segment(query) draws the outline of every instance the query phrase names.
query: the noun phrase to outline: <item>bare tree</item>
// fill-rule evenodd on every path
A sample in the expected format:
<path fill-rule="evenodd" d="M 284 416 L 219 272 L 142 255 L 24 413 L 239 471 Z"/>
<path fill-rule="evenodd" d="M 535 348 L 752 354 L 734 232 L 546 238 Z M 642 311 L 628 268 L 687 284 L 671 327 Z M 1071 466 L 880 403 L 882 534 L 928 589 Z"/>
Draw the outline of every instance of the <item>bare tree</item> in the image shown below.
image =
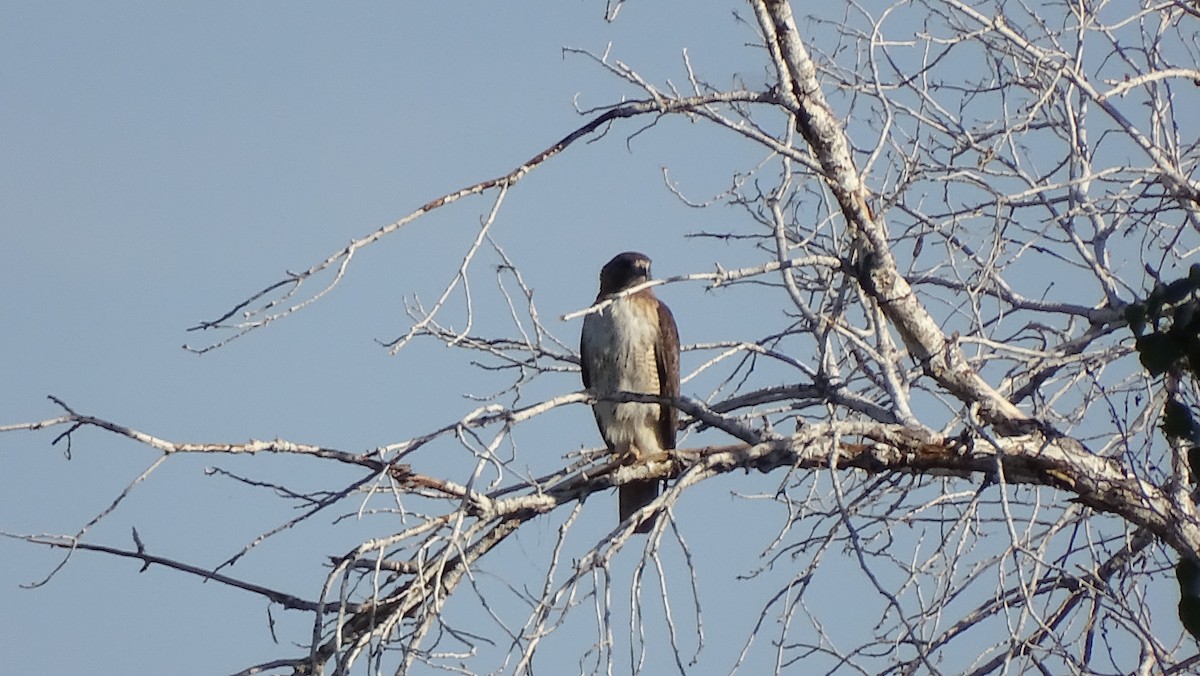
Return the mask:
<path fill-rule="evenodd" d="M 1196 565 L 1200 539 L 1193 469 L 1194 431 L 1162 435 L 1164 407 L 1177 406 L 1186 420 L 1198 394 L 1185 347 L 1163 353 L 1165 336 L 1194 336 L 1197 280 L 1187 269 L 1200 245 L 1198 10 L 1190 1 L 1055 4 L 904 2 L 877 11 L 851 4 L 842 16 L 796 21 L 786 1 L 754 0 L 740 22 L 756 28 L 769 87 L 725 88 L 703 80 L 683 57 L 687 85 L 661 84 L 609 54 L 588 55 L 642 96 L 582 113 L 587 122 L 506 174 L 446 194 L 251 296 L 195 330 L 219 335 L 201 353 L 292 315 L 336 290 L 360 250 L 471 194 L 492 197 L 475 237 L 439 299 L 410 305 L 411 326 L 386 346 L 394 353 L 415 340 L 436 339 L 469 355 L 478 368 L 510 378 L 500 395 L 419 435 L 362 453 L 284 441 L 212 445 L 165 440 L 63 407 L 59 418 L 5 426 L 3 432 L 57 428 L 64 444 L 82 427 L 99 427 L 158 449 L 161 458 L 116 499 L 115 505 L 173 455 L 275 453 L 310 456 L 353 468 L 355 480 L 316 493 L 289 488 L 284 480 L 259 484 L 303 508 L 232 560 L 318 513 L 398 513 L 403 526 L 331 556 L 325 584 L 303 598 L 154 554 L 136 537 L 132 548 L 93 543 L 86 524 L 75 536 L 26 538 L 57 547 L 97 550 L 233 585 L 310 618 L 311 633 L 286 638 L 303 646 L 241 673 L 349 674 L 356 665 L 403 674 L 422 664 L 457 673 L 766 671 L 874 673 L 1183 673 L 1200 663 L 1192 637 L 1148 594 L 1174 588 L 1176 564 Z M 663 284 L 752 291 L 759 324 L 732 322 L 725 342 L 688 343 L 687 318 L 681 319 L 691 387 L 705 382 L 706 396 L 672 399 L 689 434 L 669 462 L 613 467 L 590 427 L 573 439 L 523 438 L 522 446 L 565 461 L 536 477 L 507 452 L 517 431 L 558 410 L 593 402 L 586 390 L 522 399 L 548 376 L 577 369 L 573 322 L 557 336 L 538 314 L 531 283 L 489 234 L 509 192 L 582 140 L 656 133 L 655 121 L 670 115 L 694 120 L 695 135 L 733 135 L 761 152 L 762 162 L 711 201 L 666 184 L 688 207 L 737 207 L 738 224 L 727 231 L 692 233 L 758 258 L 756 265 L 701 270 L 660 280 Z M 743 513 L 715 526 L 686 520 L 686 497 L 722 474 L 748 486 L 735 510 L 769 509 L 773 517 L 738 535 L 755 538 L 745 570 L 713 572 L 698 549 L 714 530 L 739 530 Z M 646 477 L 669 483 L 653 507 L 667 514 L 644 539 L 627 523 L 595 536 L 580 525 L 599 516 L 583 508 L 586 497 Z M 461 310 L 450 299 L 479 292 L 490 276 L 511 311 L 510 327 L 476 326 L 469 301 Z M 443 443 L 460 443 L 474 459 L 453 476 L 420 473 L 423 454 Z M 705 608 L 719 587 L 743 600 L 726 618 Z M 546 540 L 514 557 L 510 540 L 537 524 Z M 631 568 L 616 563 L 623 549 L 637 553 Z"/>

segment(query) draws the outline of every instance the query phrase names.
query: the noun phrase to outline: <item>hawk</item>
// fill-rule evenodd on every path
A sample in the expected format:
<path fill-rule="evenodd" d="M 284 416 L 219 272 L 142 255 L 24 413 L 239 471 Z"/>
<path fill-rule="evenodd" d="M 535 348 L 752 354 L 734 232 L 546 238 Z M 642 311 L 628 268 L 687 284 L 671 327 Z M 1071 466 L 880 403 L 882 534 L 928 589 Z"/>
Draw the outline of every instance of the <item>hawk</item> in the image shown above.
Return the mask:
<path fill-rule="evenodd" d="M 671 311 L 647 288 L 616 299 L 602 310 L 586 316 L 583 323 L 580 348 L 583 384 L 599 397 L 622 391 L 676 398 L 680 393 L 678 331 Z M 609 450 L 618 461 L 630 463 L 661 459 L 669 449 L 675 449 L 677 411 L 672 407 L 654 403 L 598 401 L 592 407 L 601 434 Z M 601 269 L 599 293 L 595 303 L 611 299 L 621 292 L 650 279 L 650 258 L 638 252 L 625 252 L 614 257 Z M 626 483 L 619 488 L 619 514 L 622 521 L 655 499 L 659 490 L 659 480 L 642 480 Z M 653 527 L 654 519 L 650 518 L 637 525 L 636 532 L 645 533 Z"/>

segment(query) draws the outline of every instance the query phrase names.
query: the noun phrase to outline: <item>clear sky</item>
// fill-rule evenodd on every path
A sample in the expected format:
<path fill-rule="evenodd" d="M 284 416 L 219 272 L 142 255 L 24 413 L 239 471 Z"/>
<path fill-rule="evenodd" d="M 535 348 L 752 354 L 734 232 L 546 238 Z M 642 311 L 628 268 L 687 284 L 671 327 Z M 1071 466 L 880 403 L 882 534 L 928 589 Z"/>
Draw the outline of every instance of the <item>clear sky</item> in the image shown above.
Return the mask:
<path fill-rule="evenodd" d="M 177 441 L 241 441 L 277 437 L 360 452 L 456 419 L 477 405 L 462 394 L 488 394 L 490 383 L 467 380 L 472 371 L 440 345 L 420 341 L 394 358 L 376 344 L 405 331 L 404 298 L 433 299 L 447 281 L 490 203 L 478 199 L 429 217 L 359 254 L 341 289 L 300 315 L 200 358 L 179 346 L 205 339 L 184 329 L 219 314 L 290 269 L 304 269 L 338 248 L 446 192 L 507 171 L 582 123 L 575 109 L 640 95 L 585 56 L 564 54 L 563 47 L 604 52 L 655 77 L 684 83 L 683 48 L 700 74 L 725 87 L 736 77 L 766 82 L 752 29 L 723 6 L 699 12 L 692 3 L 631 3 L 614 25 L 602 21 L 602 2 L 477 3 L 169 3 L 6 2 L 0 16 L 0 423 L 49 418 L 60 412 L 45 396 L 58 396 L 77 409 Z M 286 641 L 305 636 L 303 627 L 277 608 L 284 646 L 271 643 L 266 604 L 258 598 L 155 567 L 141 575 L 133 562 L 80 552 L 44 587 L 19 589 L 50 574 L 62 554 L 0 538 L 0 650 L 13 673 L 223 673 L 296 651 Z M 710 157 L 723 146 L 670 119 L 654 132 L 624 141 L 637 127 L 618 128 L 605 141 L 577 147 L 526 179 L 508 198 L 493 235 L 523 269 L 551 331 L 573 345 L 579 326 L 556 318 L 592 300 L 599 266 L 618 250 L 642 249 L 655 258 L 659 276 L 711 267 L 713 255 L 681 238 L 686 232 L 723 226 L 735 212 L 689 210 L 663 188 L 663 166 L 698 200 L 725 190 L 734 171 L 751 169 L 762 153 L 732 143 L 719 162 Z M 182 456 L 169 462 L 88 535 L 92 541 L 130 547 L 133 526 L 154 553 L 213 566 L 292 514 L 262 492 L 204 473 L 215 466 L 265 479 L 285 470 L 297 485 L 314 488 L 329 480 L 324 464 Z M 69 462 L 51 433 L 0 435 L 0 531 L 74 534 L 157 457 L 150 450 L 91 430 L 76 435 Z M 227 572 L 311 598 L 317 591 L 324 556 L 349 549 L 354 533 L 315 528 L 284 534 Z M 569 432 L 543 447 L 549 460 L 598 440 L 587 410 L 578 407 L 554 423 Z M 692 321 L 684 341 L 721 338 L 722 329 Z M 550 394 L 578 390 L 577 376 L 568 373 L 541 391 Z M 666 291 L 685 324 L 687 299 Z"/>
<path fill-rule="evenodd" d="M 684 52 L 698 75 L 717 86 L 759 89 L 771 79 L 743 4 L 631 0 L 614 24 L 603 21 L 603 1 L 476 3 L 0 2 L 0 424 L 54 417 L 51 394 L 88 413 L 174 441 L 227 442 L 279 438 L 358 452 L 402 440 L 464 416 L 506 381 L 481 375 L 460 355 L 432 341 L 417 341 L 394 357 L 378 344 L 406 331 L 405 299 L 433 300 L 449 280 L 492 202 L 475 198 L 430 215 L 357 254 L 342 286 L 312 308 L 201 357 L 180 348 L 212 338 L 185 329 L 224 312 L 248 295 L 447 192 L 505 173 L 586 121 L 577 111 L 643 95 L 570 47 L 613 56 L 657 83 L 687 87 Z M 747 216 L 735 208 L 687 208 L 664 185 L 664 174 L 695 202 L 715 198 L 766 155 L 754 146 L 677 117 L 633 136 L 647 120 L 617 125 L 599 142 L 577 145 L 527 177 L 509 195 L 491 234 L 523 271 L 548 330 L 574 346 L 580 325 L 557 318 L 592 301 L 599 266 L 615 253 L 636 248 L 652 256 L 658 276 L 758 263 L 752 248 L 687 237 L 690 232 L 736 230 Z M 137 563 L 80 551 L 44 587 L 18 588 L 44 579 L 64 557 L 30 544 L 0 537 L 0 654 L 14 674 L 214 674 L 299 652 L 290 642 L 306 640 L 307 617 L 272 608 L 281 644 L 271 642 L 267 603 L 251 595 L 157 567 L 140 574 Z M 208 472 L 211 467 L 309 490 L 343 487 L 353 475 L 313 460 L 189 456 L 173 458 L 88 534 L 89 541 L 132 548 L 131 527 L 154 554 L 214 567 L 296 513 L 269 493 Z M 0 434 L 0 531 L 72 534 L 103 510 L 158 454 L 96 430 L 76 434 L 68 461 L 53 432 Z M 704 576 L 708 664 L 727 671 L 742 645 L 721 641 L 721 621 L 749 627 L 776 583 L 747 596 L 732 578 L 752 571 L 771 535 L 749 531 L 747 523 L 774 529 L 787 517 L 768 501 L 735 500 L 732 493 L 771 495 L 784 477 L 728 476 L 694 491 L 680 517 Z M 224 572 L 312 599 L 323 579 L 325 558 L 396 526 L 380 518 L 331 524 L 339 511 L 277 536 Z M 745 338 L 758 318 L 752 292 L 679 284 L 659 291 L 676 313 L 684 343 Z M 561 464 L 562 454 L 600 443 L 589 411 L 578 405 L 518 434 L 517 463 L 536 473 Z M 543 564 L 562 513 L 523 533 L 487 570 L 500 578 Z M 809 603 L 827 602 L 825 631 L 861 631 L 865 605 L 848 604 L 842 571 L 828 566 Z M 495 292 L 488 253 L 476 278 L 478 325 L 503 327 L 508 315 Z M 587 504 L 580 531 L 599 537 L 614 525 L 615 497 L 603 494 Z M 542 379 L 524 395 L 526 403 L 581 388 L 576 373 Z M 453 471 L 465 460 L 451 444 L 414 462 L 429 475 Z M 615 569 L 615 596 L 628 586 L 632 549 Z M 699 380 L 684 384 L 684 394 L 706 396 L 718 383 Z M 684 354 L 685 374 L 702 359 Z M 461 303 L 446 320 L 462 325 Z"/>

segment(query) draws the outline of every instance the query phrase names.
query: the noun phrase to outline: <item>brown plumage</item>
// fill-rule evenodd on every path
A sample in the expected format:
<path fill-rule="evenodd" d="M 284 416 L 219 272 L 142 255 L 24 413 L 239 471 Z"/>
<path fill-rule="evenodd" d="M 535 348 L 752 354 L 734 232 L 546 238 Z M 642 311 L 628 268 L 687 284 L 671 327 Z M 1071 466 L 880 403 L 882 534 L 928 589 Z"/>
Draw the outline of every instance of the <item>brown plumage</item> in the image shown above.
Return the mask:
<path fill-rule="evenodd" d="M 622 391 L 671 397 L 679 396 L 679 337 L 671 311 L 648 288 L 617 299 L 601 311 L 585 316 L 581 337 L 581 365 L 584 386 L 600 396 Z M 654 403 L 598 401 L 593 406 L 596 422 L 610 452 L 619 460 L 631 463 L 663 458 L 668 450 L 675 448 L 677 410 Z M 616 256 L 603 267 L 600 277 L 600 289 L 596 303 L 650 279 L 650 259 L 641 253 L 626 252 Z M 656 498 L 659 490 L 659 480 L 629 482 L 619 488 L 619 515 L 623 521 Z M 649 518 L 638 525 L 636 532 L 648 532 L 655 521 Z"/>

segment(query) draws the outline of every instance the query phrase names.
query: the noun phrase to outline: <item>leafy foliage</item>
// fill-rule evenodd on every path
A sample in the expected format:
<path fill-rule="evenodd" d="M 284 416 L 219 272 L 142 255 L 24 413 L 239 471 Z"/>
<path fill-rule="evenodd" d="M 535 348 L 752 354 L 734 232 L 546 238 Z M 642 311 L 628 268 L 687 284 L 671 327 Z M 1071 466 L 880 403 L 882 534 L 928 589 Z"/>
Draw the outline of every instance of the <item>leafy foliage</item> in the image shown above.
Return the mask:
<path fill-rule="evenodd" d="M 1200 287 L 1200 266 L 1192 265 L 1187 276 L 1156 287 L 1143 303 L 1132 304 L 1126 309 L 1125 316 L 1136 337 L 1136 346 L 1141 364 L 1153 376 L 1200 379 L 1200 299 L 1196 296 Z M 1185 404 L 1173 390 L 1165 402 L 1161 419 L 1161 430 L 1170 443 L 1182 445 L 1185 449 L 1192 486 L 1200 485 L 1200 430 L 1192 408 Z M 1196 639 L 1200 641 L 1200 551 L 1192 554 L 1183 553 L 1176 567 L 1176 575 L 1180 590 L 1179 617 L 1185 629 Z"/>

